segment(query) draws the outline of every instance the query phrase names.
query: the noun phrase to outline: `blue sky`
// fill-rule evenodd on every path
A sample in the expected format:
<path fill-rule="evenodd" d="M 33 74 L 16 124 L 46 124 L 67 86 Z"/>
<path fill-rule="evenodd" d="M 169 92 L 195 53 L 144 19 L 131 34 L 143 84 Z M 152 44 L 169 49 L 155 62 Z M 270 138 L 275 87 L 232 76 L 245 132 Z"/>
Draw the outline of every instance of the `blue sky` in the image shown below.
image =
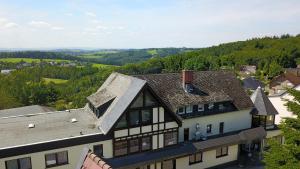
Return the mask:
<path fill-rule="evenodd" d="M 204 47 L 239 40 L 245 40 L 253 37 L 257 37 L 279 35 L 287 33 L 295 35 L 300 33 L 300 0 L 253 0 L 249 1 L 243 0 L 131 0 L 0 0 L 0 48 L 71 48 L 78 47 L 101 48 L 138 48 L 161 47 Z"/>

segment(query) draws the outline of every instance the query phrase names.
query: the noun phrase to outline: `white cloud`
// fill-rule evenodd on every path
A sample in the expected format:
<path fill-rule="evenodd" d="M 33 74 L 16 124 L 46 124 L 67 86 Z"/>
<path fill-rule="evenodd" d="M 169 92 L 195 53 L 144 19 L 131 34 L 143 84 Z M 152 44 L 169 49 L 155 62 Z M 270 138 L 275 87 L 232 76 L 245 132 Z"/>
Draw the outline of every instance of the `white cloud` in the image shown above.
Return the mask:
<path fill-rule="evenodd" d="M 87 12 L 84 14 L 90 17 L 96 17 L 96 14 L 91 12 Z"/>
<path fill-rule="evenodd" d="M 4 27 L 7 28 L 11 28 L 18 27 L 18 24 L 17 24 L 13 22 L 9 22 L 5 24 Z"/>
<path fill-rule="evenodd" d="M 13 22 L 10 22 L 8 19 L 4 18 L 0 18 L 0 28 L 11 28 L 18 27 L 18 24 Z"/>
<path fill-rule="evenodd" d="M 52 25 L 48 23 L 43 21 L 32 21 L 28 23 L 30 24 L 29 25 L 36 27 L 49 27 Z"/>
<path fill-rule="evenodd" d="M 53 26 L 51 29 L 54 30 L 64 30 L 64 28 L 62 27 Z"/>

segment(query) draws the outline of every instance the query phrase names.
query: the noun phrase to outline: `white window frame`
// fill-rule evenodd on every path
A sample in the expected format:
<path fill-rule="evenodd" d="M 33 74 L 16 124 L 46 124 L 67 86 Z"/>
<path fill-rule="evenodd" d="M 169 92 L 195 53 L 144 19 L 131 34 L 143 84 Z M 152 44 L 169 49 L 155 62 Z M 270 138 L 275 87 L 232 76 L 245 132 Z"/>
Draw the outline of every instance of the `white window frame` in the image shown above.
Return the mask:
<path fill-rule="evenodd" d="M 198 104 L 198 112 L 200 112 L 204 111 L 204 104 Z"/>
<path fill-rule="evenodd" d="M 177 113 L 180 114 L 185 114 L 185 108 L 183 107 L 179 107 L 177 110 Z M 178 111 L 181 109 L 180 108 L 182 108 L 183 111 L 182 112 Z"/>
<path fill-rule="evenodd" d="M 193 106 L 191 105 L 189 105 L 185 107 L 186 113 L 192 113 L 193 111 Z M 190 111 L 188 111 L 188 108 L 190 108 Z"/>
<path fill-rule="evenodd" d="M 208 108 L 210 110 L 214 108 L 214 103 L 209 103 Z"/>

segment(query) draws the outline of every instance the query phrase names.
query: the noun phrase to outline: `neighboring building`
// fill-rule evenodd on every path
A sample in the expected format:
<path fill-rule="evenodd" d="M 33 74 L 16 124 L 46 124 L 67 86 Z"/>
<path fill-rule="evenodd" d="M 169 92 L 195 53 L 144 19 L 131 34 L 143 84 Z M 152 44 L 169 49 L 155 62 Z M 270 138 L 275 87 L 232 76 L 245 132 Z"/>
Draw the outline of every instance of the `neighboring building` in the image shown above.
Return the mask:
<path fill-rule="evenodd" d="M 248 77 L 242 80 L 243 86 L 246 90 L 250 90 L 253 91 L 257 89 L 259 87 L 260 87 L 264 88 L 264 84 L 260 81 L 258 80 L 254 77 Z"/>
<path fill-rule="evenodd" d="M 2 71 L 1 69 L 1 74 L 5 74 L 5 75 L 9 74 L 13 71 L 15 70 L 13 69 L 3 69 Z"/>
<path fill-rule="evenodd" d="M 282 90 L 280 93 L 271 95 L 268 96 L 270 100 L 278 112 L 279 114 L 275 119 L 275 124 L 280 124 L 283 119 L 288 117 L 291 118 L 295 118 L 297 117 L 293 112 L 289 111 L 286 105 L 284 104 L 286 104 L 288 100 L 292 100 L 293 98 L 286 90 Z M 296 90 L 300 91 L 300 85 L 299 85 L 292 87 Z"/>
<path fill-rule="evenodd" d="M 258 126 L 264 127 L 264 128 L 267 132 L 267 138 L 277 138 L 282 144 L 283 142 L 283 138 L 282 140 L 281 132 L 275 123 L 275 117 L 279 114 L 278 112 L 265 93 L 261 87 L 258 87 L 255 91 L 251 96 L 251 99 L 253 103 L 257 110 L 253 112 L 252 121 L 252 126 L 255 127 L 260 127 Z"/>
<path fill-rule="evenodd" d="M 269 91 L 270 95 L 279 95 L 285 92 L 286 90 L 286 88 L 293 88 L 299 85 L 300 85 L 300 73 L 298 73 L 298 69 L 287 69 L 285 72 L 274 78 L 270 81 L 269 87 Z"/>
<path fill-rule="evenodd" d="M 240 73 L 245 75 L 249 75 L 257 73 L 256 72 L 256 66 L 252 65 L 244 65 L 240 67 Z"/>
<path fill-rule="evenodd" d="M 263 127 L 252 127 L 252 113 L 254 109 L 254 105 L 233 73 L 220 71 L 208 71 L 202 72 L 185 71 L 181 73 L 175 73 L 129 76 L 113 72 L 106 80 L 97 92 L 87 97 L 88 103 L 84 108 L 65 111 L 60 111 L 5 118 L 0 118 L 0 137 L 3 138 L 0 143 L 0 168 L 7 169 L 17 168 L 28 169 L 37 169 L 54 167 L 52 169 L 74 169 L 82 158 L 81 151 L 86 147 L 99 157 L 111 168 L 168 169 L 196 169 L 218 167 L 238 162 L 241 156 L 248 154 L 248 148 L 252 145 L 259 145 L 266 136 L 266 132 Z M 88 165 L 92 163 L 89 156 L 84 159 Z"/>

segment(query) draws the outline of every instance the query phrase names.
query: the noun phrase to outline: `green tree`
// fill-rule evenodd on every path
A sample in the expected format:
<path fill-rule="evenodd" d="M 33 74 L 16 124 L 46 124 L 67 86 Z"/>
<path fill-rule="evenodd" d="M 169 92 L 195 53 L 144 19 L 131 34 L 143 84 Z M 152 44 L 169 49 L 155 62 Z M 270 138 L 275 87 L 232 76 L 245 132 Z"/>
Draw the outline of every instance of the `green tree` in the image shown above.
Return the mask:
<path fill-rule="evenodd" d="M 300 92 L 293 89 L 289 89 L 288 92 L 295 98 L 292 100 L 287 102 L 286 105 L 290 111 L 297 115 L 297 118 L 286 118 L 279 126 L 283 133 L 285 139 L 285 143 L 282 145 L 274 140 L 269 140 L 268 143 L 270 147 L 264 154 L 264 161 L 266 165 L 266 169 L 300 169 Z"/>

